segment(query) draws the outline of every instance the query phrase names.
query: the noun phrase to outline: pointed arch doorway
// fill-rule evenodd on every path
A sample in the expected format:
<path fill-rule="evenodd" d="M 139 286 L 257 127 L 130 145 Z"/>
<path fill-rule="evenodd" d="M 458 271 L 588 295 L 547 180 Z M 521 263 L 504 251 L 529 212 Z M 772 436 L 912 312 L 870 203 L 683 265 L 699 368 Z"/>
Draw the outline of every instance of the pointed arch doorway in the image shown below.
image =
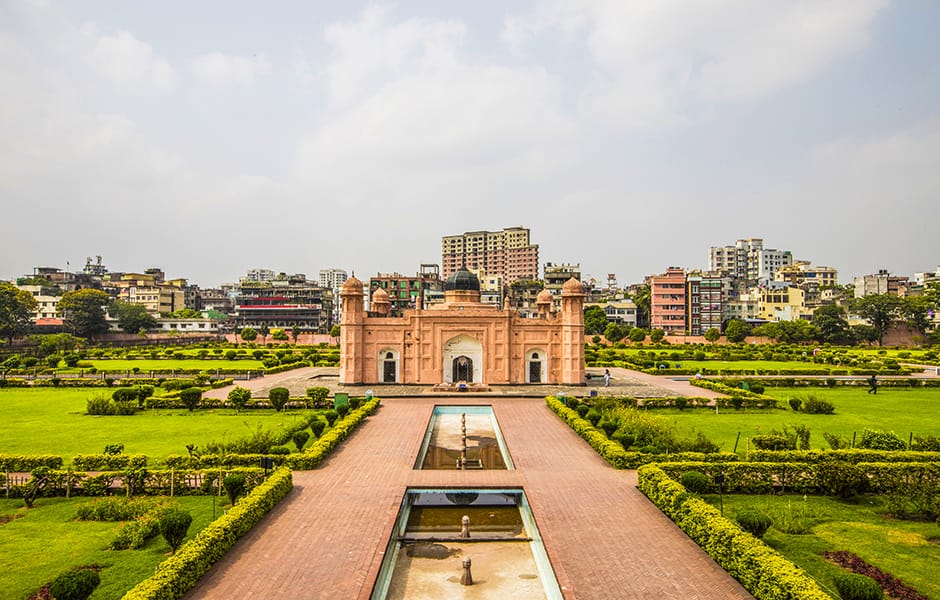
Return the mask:
<path fill-rule="evenodd" d="M 483 358 L 482 345 L 480 341 L 466 334 L 460 334 L 446 341 L 443 346 L 442 367 L 443 382 L 451 384 L 460 382 L 471 383 L 483 383 Z"/>

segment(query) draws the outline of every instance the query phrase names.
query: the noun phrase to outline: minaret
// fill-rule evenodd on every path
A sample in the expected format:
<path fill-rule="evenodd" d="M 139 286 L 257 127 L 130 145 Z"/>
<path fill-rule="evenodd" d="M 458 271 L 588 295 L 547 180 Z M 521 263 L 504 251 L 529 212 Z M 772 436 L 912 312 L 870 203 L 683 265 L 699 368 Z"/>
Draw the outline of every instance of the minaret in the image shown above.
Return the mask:
<path fill-rule="evenodd" d="M 342 301 L 340 347 L 341 348 L 339 382 L 348 384 L 363 383 L 364 323 L 364 312 L 363 283 L 353 276 L 343 284 L 340 294 Z"/>
<path fill-rule="evenodd" d="M 572 277 L 562 287 L 562 364 L 561 383 L 570 384 L 583 384 L 585 380 L 584 345 L 584 323 L 583 314 L 584 294 L 581 282 Z"/>

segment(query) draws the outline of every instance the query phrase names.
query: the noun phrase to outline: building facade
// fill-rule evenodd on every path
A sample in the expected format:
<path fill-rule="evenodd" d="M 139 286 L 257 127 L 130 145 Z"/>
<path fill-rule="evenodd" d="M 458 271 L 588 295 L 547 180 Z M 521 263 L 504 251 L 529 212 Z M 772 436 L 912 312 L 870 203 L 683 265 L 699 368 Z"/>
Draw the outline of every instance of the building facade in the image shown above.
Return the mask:
<path fill-rule="evenodd" d="M 255 329 L 265 326 L 270 329 L 281 328 L 288 331 L 296 327 L 301 331 L 307 333 L 328 333 L 332 325 L 332 291 L 307 280 L 305 275 L 297 274 L 277 278 L 270 281 L 242 279 L 239 285 L 233 311 L 233 323 L 236 328 L 251 327 Z"/>
<path fill-rule="evenodd" d="M 909 280 L 907 276 L 892 276 L 888 270 L 881 269 L 877 273 L 854 278 L 854 293 L 856 298 L 862 298 L 870 295 L 885 294 L 889 294 L 903 296 L 906 290 Z"/>
<path fill-rule="evenodd" d="M 687 317 L 689 335 L 702 335 L 710 329 L 715 328 L 721 331 L 723 320 L 723 279 L 719 273 L 690 273 L 686 279 Z"/>
<path fill-rule="evenodd" d="M 425 309 L 408 309 L 399 316 L 390 315 L 390 298 L 381 286 L 373 291 L 370 312 L 364 309 L 362 282 L 349 278 L 341 291 L 344 307 L 341 326 L 340 382 L 346 384 L 402 383 L 441 386 L 449 389 L 462 385 L 472 387 L 507 384 L 544 383 L 584 384 L 584 344 L 583 295 L 580 283 L 572 278 L 562 290 L 562 310 L 554 314 L 550 293 L 544 290 L 539 298 L 539 318 L 525 318 L 506 306 L 502 308 L 481 302 L 479 280 L 467 270 L 459 270 L 447 279 L 444 286 L 445 301 Z"/>
<path fill-rule="evenodd" d="M 521 227 L 512 227 L 496 232 L 482 231 L 470 232 L 442 238 L 442 277 L 446 278 L 463 267 L 473 270 L 481 270 L 488 275 L 501 275 L 507 284 L 526 279 L 537 280 L 539 274 L 538 245 L 531 243 L 529 229 Z"/>
<path fill-rule="evenodd" d="M 664 274 L 649 276 L 650 294 L 650 329 L 661 329 L 667 333 L 685 334 L 687 330 L 686 309 L 686 278 L 684 269 L 670 266 Z"/>

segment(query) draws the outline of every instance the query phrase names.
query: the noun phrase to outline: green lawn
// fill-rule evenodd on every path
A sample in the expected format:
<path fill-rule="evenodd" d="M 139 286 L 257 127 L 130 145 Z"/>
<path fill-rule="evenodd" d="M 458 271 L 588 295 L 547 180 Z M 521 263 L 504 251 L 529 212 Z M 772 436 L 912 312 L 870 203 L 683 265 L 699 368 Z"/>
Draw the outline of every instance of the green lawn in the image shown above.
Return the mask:
<path fill-rule="evenodd" d="M 106 444 L 123 443 L 127 454 L 140 453 L 159 459 L 170 454 L 185 454 L 187 443 L 203 447 L 209 442 L 246 436 L 254 432 L 259 424 L 266 429 L 288 426 L 301 417 L 302 411 L 278 413 L 272 410 L 249 410 L 236 414 L 234 410 L 225 409 L 188 411 L 184 410 L 146 410 L 131 416 L 111 416 L 99 417 L 85 415 L 86 400 L 93 395 L 111 392 L 104 389 L 0 388 L 0 422 L 5 427 L 0 441 L 0 453 L 54 454 L 62 456 L 68 463 L 75 454 L 101 453 Z"/>
<path fill-rule="evenodd" d="M 90 502 L 90 498 L 42 498 L 37 501 L 34 509 L 25 509 L 22 500 L 0 499 L 0 594 L 3 598 L 24 599 L 60 574 L 76 567 L 91 565 L 99 565 L 101 582 L 91 600 L 112 600 L 120 597 L 134 585 L 152 574 L 156 566 L 169 555 L 170 548 L 159 535 L 139 550 L 114 551 L 106 549 L 120 523 L 75 521 L 74 517 L 79 504 Z M 215 516 L 220 516 L 227 499 L 201 496 L 188 496 L 173 499 L 194 517 L 186 540 L 190 539 L 209 524 Z"/>
<path fill-rule="evenodd" d="M 744 410 L 722 409 L 716 414 L 714 410 L 698 409 L 680 411 L 676 409 L 657 409 L 654 414 L 666 416 L 676 424 L 681 432 L 701 431 L 708 437 L 721 445 L 722 450 L 732 451 L 737 434 L 742 433 L 738 451 L 742 453 L 746 446 L 746 438 L 790 425 L 803 424 L 812 431 L 810 442 L 813 448 L 830 448 L 821 434 L 826 432 L 851 438 L 854 432 L 860 434 L 865 428 L 891 430 L 907 441 L 911 432 L 916 436 L 940 435 L 940 389 L 880 388 L 877 395 L 867 394 L 867 388 L 779 388 L 767 387 L 764 393 L 781 399 L 780 405 L 786 410 Z M 810 393 L 835 404 L 836 412 L 832 415 L 811 415 L 790 411 L 787 401 L 790 397 L 806 398 Z"/>
<path fill-rule="evenodd" d="M 121 372 L 137 368 L 142 374 L 152 370 L 160 370 L 195 369 L 209 371 L 231 369 L 262 369 L 262 361 L 249 358 L 239 360 L 211 359 L 202 360 L 196 359 L 142 359 L 138 360 L 118 359 L 91 359 L 87 361 L 100 371 L 105 370 L 111 372 Z M 58 372 L 79 372 L 78 368 L 67 369 L 63 367 Z"/>
<path fill-rule="evenodd" d="M 724 495 L 724 514 L 731 517 L 743 509 L 757 509 L 771 516 L 774 524 L 763 540 L 804 569 L 837 596 L 832 584 L 832 577 L 843 570 L 820 556 L 823 551 L 849 550 L 874 566 L 897 577 L 929 598 L 940 599 L 940 581 L 937 577 L 937 567 L 940 563 L 940 526 L 931 522 L 901 521 L 884 516 L 883 501 L 877 497 L 864 497 L 856 503 L 848 503 L 827 497 L 803 496 L 760 496 Z M 719 496 L 707 496 L 706 500 L 719 507 Z M 781 529 L 792 531 L 806 530 L 805 534 L 784 533 Z"/>

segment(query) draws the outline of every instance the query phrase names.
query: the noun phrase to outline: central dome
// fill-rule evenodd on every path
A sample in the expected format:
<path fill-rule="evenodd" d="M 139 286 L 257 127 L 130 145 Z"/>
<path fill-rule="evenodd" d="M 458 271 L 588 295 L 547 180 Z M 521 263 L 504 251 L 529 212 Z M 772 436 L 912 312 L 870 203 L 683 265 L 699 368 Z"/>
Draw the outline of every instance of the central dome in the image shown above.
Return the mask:
<path fill-rule="evenodd" d="M 462 266 L 461 268 L 450 276 L 445 282 L 444 287 L 444 291 L 480 291 L 480 284 L 477 276 L 472 273 Z"/>

